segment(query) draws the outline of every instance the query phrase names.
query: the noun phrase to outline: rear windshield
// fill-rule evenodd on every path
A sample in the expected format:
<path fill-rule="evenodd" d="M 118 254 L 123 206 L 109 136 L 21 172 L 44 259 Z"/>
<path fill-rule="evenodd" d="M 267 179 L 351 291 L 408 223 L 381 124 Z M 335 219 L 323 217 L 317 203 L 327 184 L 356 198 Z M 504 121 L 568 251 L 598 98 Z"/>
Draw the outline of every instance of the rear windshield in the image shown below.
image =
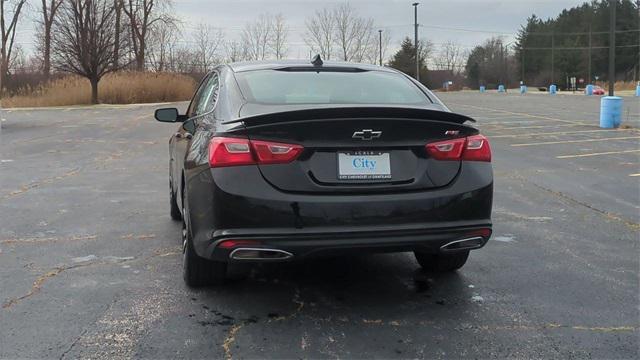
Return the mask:
<path fill-rule="evenodd" d="M 256 70 L 236 73 L 236 77 L 243 93 L 249 102 L 269 104 L 394 104 L 417 105 L 431 103 L 429 99 L 421 90 L 402 75 L 394 73 L 379 71 L 345 72 L 327 71 L 290 71 L 268 70 Z"/>

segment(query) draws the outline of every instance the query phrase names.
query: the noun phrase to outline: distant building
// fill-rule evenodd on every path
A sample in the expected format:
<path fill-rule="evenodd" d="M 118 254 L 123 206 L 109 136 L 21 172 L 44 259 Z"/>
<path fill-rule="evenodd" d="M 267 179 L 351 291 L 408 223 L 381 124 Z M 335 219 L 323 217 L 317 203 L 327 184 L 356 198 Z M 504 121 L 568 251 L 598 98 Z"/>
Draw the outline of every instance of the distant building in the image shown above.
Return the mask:
<path fill-rule="evenodd" d="M 460 74 L 456 74 L 451 70 L 428 70 L 428 82 L 427 86 L 431 89 L 436 90 L 445 90 L 445 83 L 452 82 L 448 87 L 448 91 L 457 90 L 461 90 L 464 84 L 465 77 Z"/>

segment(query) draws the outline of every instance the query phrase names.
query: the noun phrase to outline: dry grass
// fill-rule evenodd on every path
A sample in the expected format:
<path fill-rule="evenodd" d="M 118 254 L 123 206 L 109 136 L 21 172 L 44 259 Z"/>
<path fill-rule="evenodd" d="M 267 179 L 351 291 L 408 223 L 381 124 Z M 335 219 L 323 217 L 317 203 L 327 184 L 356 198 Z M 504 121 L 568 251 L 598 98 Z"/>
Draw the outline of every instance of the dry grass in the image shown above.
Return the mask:
<path fill-rule="evenodd" d="M 637 85 L 636 82 L 631 81 L 629 82 L 617 81 L 614 86 L 615 91 L 633 90 L 635 91 Z M 596 82 L 596 84 L 600 86 L 604 89 L 608 90 L 608 82 Z"/>
<path fill-rule="evenodd" d="M 181 101 L 190 99 L 194 91 L 196 84 L 192 78 L 184 75 L 168 73 L 150 73 L 120 72 L 105 76 L 99 83 L 99 102 L 109 104 L 147 103 Z M 2 99 L 2 106 L 6 108 L 13 107 L 34 107 L 80 105 L 90 104 L 91 89 L 88 79 L 75 76 L 68 76 L 57 80 L 54 80 L 37 88 L 25 88 L 12 96 Z"/>
<path fill-rule="evenodd" d="M 637 85 L 635 82 L 623 82 L 619 81 L 618 83 L 617 81 L 614 87 L 617 90 L 635 90 Z"/>

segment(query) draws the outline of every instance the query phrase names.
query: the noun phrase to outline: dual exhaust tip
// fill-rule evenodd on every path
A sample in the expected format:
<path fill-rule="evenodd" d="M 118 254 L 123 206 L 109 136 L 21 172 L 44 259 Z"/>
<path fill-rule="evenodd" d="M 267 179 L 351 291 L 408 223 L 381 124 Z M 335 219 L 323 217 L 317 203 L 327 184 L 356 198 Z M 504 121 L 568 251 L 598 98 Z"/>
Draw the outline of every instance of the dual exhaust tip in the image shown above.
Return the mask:
<path fill-rule="evenodd" d="M 450 242 L 440 247 L 441 252 L 452 252 L 457 251 L 477 249 L 482 247 L 486 243 L 485 239 L 481 236 L 473 236 L 475 237 L 466 238 Z"/>
<path fill-rule="evenodd" d="M 239 247 L 231 252 L 229 256 L 233 260 L 256 261 L 266 261 L 270 260 L 279 261 L 285 260 L 293 258 L 293 254 L 284 250 L 267 248 Z M 482 236 L 473 236 L 449 242 L 439 248 L 441 252 L 451 252 L 471 250 L 481 248 L 486 243 L 487 239 Z"/>
<path fill-rule="evenodd" d="M 268 260 L 277 260 L 279 261 L 289 259 L 294 255 L 286 251 L 277 249 L 259 248 L 237 248 L 232 251 L 229 255 L 231 259 L 238 260 L 259 260 L 263 261 Z"/>

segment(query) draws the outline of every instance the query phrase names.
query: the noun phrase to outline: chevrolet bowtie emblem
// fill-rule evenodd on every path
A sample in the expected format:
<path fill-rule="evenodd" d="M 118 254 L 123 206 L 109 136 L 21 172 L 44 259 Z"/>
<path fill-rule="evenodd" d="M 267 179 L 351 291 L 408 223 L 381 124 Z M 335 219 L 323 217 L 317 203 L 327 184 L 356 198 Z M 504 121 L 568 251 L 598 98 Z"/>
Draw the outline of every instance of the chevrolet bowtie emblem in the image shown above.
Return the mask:
<path fill-rule="evenodd" d="M 352 136 L 353 139 L 370 140 L 380 138 L 382 134 L 382 131 L 375 131 L 371 129 L 362 129 L 364 130 L 354 132 Z"/>

